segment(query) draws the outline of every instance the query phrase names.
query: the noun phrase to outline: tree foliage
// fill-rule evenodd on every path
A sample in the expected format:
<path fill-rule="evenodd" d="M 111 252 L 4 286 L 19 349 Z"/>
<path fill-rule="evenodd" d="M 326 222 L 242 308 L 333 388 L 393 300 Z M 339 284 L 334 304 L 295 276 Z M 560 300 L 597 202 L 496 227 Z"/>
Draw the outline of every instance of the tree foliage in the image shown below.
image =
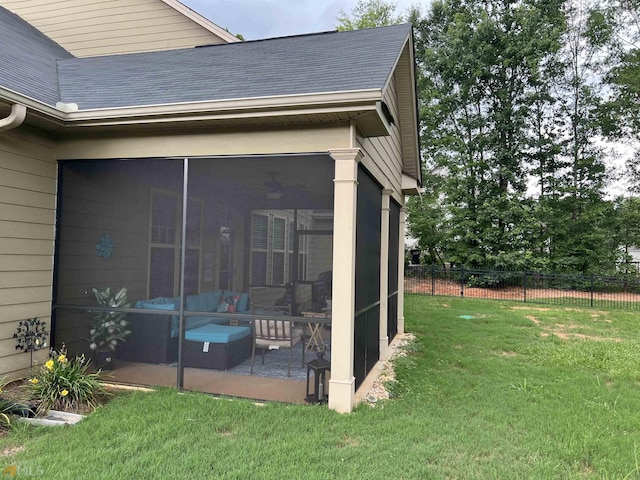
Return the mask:
<path fill-rule="evenodd" d="M 562 30 L 562 18 L 558 10 L 559 2 L 539 1 L 533 2 L 441 0 L 433 3 L 430 15 L 415 25 L 420 84 L 420 113 L 423 128 L 422 143 L 427 161 L 427 170 L 437 172 L 441 180 L 440 196 L 450 227 L 445 256 L 451 261 L 472 266 L 505 264 L 517 254 L 535 248 L 534 241 L 539 229 L 536 224 L 534 205 L 526 198 L 530 159 L 535 149 L 529 118 L 537 109 L 545 109 L 550 85 L 544 84 L 542 72 L 550 66 L 550 56 L 559 49 L 559 40 Z"/>
<path fill-rule="evenodd" d="M 473 266 L 588 272 L 613 271 L 619 257 L 619 216 L 625 211 L 605 196 L 612 173 L 605 135 L 613 133 L 612 124 L 624 118 L 625 126 L 637 133 L 638 104 L 640 84 L 636 49 L 628 47 L 613 60 L 615 52 L 620 52 L 621 9 L 626 9 L 625 22 L 628 38 L 639 38 L 628 25 L 637 25 L 638 0 L 595 1 L 587 0 L 435 0 L 426 16 L 413 16 L 418 70 L 419 107 L 426 185 L 424 197 L 409 202 L 410 231 L 430 258 Z M 640 193 L 640 175 L 635 183 Z"/>
<path fill-rule="evenodd" d="M 627 157 L 624 175 L 629 189 L 614 199 L 606 195 L 615 171 L 608 139 L 640 139 L 640 0 L 433 0 L 426 15 L 415 6 L 405 16 L 414 26 L 422 154 L 424 159 L 422 195 L 408 200 L 408 227 L 428 261 L 436 263 L 452 262 L 469 266 L 613 274 L 631 246 L 640 244 L 640 205 L 634 196 L 640 196 L 640 151 Z M 399 22 L 395 4 L 378 0 L 360 0 L 349 16 L 341 11 L 338 29 L 368 28 Z"/>
<path fill-rule="evenodd" d="M 402 22 L 402 17 L 396 14 L 397 3 L 387 2 L 383 0 L 359 0 L 350 15 L 346 13 L 341 9 L 336 20 L 338 21 L 337 29 L 341 31 L 371 28 L 395 24 Z"/>

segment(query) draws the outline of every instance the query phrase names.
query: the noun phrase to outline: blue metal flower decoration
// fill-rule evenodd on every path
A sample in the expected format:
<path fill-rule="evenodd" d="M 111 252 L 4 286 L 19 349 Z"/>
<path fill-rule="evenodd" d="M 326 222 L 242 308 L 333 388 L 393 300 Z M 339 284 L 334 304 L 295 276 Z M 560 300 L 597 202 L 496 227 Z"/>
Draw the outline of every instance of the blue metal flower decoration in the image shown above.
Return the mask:
<path fill-rule="evenodd" d="M 103 258 L 105 261 L 111 257 L 114 247 L 112 238 L 107 233 L 101 237 L 99 242 L 96 246 L 96 250 L 98 251 L 98 256 Z"/>

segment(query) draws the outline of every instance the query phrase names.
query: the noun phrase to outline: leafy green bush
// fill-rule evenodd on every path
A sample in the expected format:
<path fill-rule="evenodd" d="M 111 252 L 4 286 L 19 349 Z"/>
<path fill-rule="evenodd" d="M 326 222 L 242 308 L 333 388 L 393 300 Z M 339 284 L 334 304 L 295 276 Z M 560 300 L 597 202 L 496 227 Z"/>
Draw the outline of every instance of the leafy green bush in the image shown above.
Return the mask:
<path fill-rule="evenodd" d="M 29 380 L 29 385 L 33 399 L 38 402 L 38 412 L 42 413 L 50 409 L 69 410 L 85 407 L 94 408 L 98 405 L 98 396 L 107 394 L 99 380 L 99 373 L 87 373 L 89 362 L 83 355 L 74 359 L 68 359 L 64 345 L 59 352 L 52 350 L 49 360 L 39 368 L 38 373 Z"/>
<path fill-rule="evenodd" d="M 470 288 L 503 288 L 519 284 L 521 275 L 519 272 L 497 271 L 494 271 L 483 274 L 475 274 L 467 276 L 466 286 Z"/>
<path fill-rule="evenodd" d="M 126 328 L 129 323 L 125 319 L 127 313 L 111 311 L 99 311 L 94 317 L 94 323 L 90 333 L 90 349 L 96 351 L 114 351 L 119 343 L 124 342 L 124 338 L 131 332 Z M 110 287 L 102 291 L 93 288 L 92 291 L 99 306 L 105 307 L 124 308 L 131 307 L 127 300 L 127 288 L 123 287 L 117 293 L 112 293 Z"/>

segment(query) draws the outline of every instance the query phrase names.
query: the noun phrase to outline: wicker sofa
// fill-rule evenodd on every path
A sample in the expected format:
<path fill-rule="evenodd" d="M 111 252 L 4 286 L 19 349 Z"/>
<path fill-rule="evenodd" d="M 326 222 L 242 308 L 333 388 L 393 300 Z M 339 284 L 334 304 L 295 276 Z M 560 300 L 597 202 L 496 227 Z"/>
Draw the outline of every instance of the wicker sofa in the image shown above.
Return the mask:
<path fill-rule="evenodd" d="M 171 364 L 177 361 L 179 326 L 179 318 L 176 313 L 180 307 L 180 297 L 159 297 L 153 299 L 136 301 L 135 308 L 145 310 L 138 314 L 129 315 L 129 328 L 131 333 L 118 350 L 118 358 L 135 362 L 159 364 Z M 197 337 L 186 333 L 206 326 L 213 325 L 228 326 L 230 316 L 205 316 L 201 313 L 248 313 L 249 303 L 248 294 L 218 290 L 187 296 L 185 304 L 185 366 L 200 366 L 186 360 L 190 357 L 186 352 L 195 349 L 191 342 Z M 224 353 L 225 360 L 216 362 L 203 362 L 213 368 L 226 369 L 228 353 Z M 225 334 L 210 337 L 223 346 Z M 236 340 L 239 332 L 230 331 L 226 338 Z M 234 327 L 248 330 L 243 330 L 242 336 L 250 333 L 249 327 Z M 208 331 L 211 335 L 216 327 L 209 327 Z M 229 346 L 225 345 L 223 349 L 227 350 Z"/>

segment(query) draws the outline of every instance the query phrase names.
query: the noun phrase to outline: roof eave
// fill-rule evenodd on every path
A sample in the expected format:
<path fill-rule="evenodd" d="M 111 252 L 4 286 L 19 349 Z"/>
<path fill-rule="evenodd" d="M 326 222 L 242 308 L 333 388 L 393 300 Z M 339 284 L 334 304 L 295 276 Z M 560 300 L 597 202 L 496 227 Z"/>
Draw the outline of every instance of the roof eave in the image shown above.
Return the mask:
<path fill-rule="evenodd" d="M 53 122 L 56 129 L 121 126 L 126 125 L 148 125 L 177 124 L 198 121 L 214 121 L 221 122 L 242 119 L 247 121 L 269 117 L 280 117 L 346 114 L 353 118 L 365 136 L 381 136 L 389 134 L 388 125 L 380 108 L 382 93 L 379 89 L 352 91 L 237 99 L 200 102 L 81 110 L 75 111 L 59 109 L 0 87 L 0 99 L 24 104 L 31 110 L 38 113 L 40 118 L 48 118 Z"/>
<path fill-rule="evenodd" d="M 398 69 L 406 69 L 405 73 L 409 79 L 410 87 L 410 96 L 399 97 L 399 107 L 409 113 L 402 117 L 406 120 L 402 125 L 402 130 L 403 144 L 407 147 L 403 152 L 403 160 L 405 165 L 406 173 L 415 178 L 419 186 L 422 184 L 422 177 L 420 147 L 416 77 L 413 38 L 413 34 L 410 32 L 395 65 L 394 72 Z"/>

